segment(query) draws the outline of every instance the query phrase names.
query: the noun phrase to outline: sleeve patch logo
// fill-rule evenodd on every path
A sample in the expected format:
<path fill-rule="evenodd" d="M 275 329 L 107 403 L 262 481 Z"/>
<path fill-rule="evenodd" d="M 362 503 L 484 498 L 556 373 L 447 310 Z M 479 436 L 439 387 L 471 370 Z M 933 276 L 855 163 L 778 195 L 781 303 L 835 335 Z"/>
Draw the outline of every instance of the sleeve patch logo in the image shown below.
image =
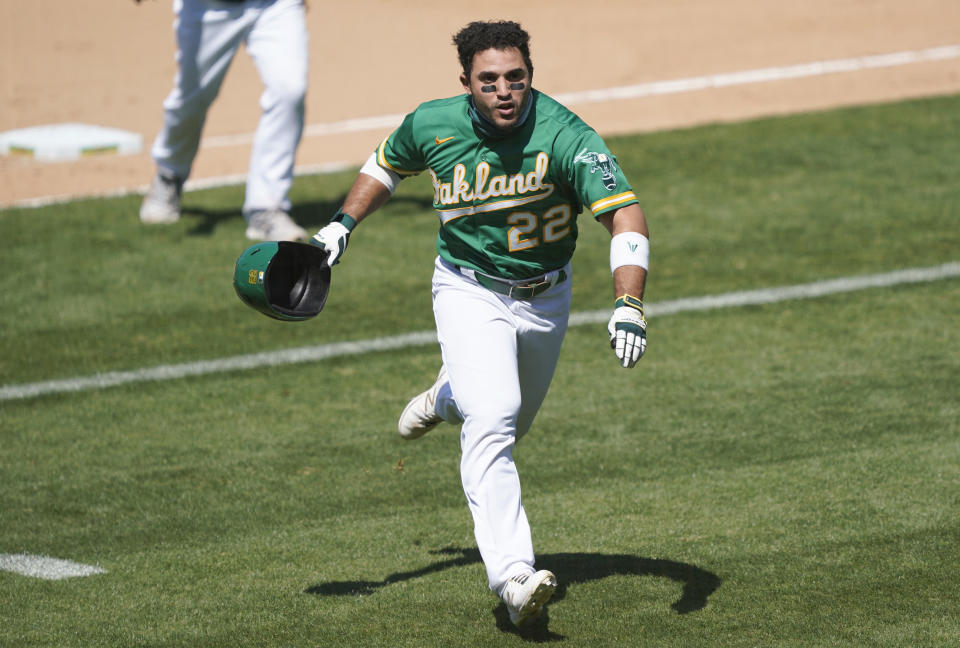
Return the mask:
<path fill-rule="evenodd" d="M 590 166 L 590 173 L 593 174 L 600 171 L 602 184 L 609 191 L 613 191 L 617 186 L 617 179 L 613 172 L 618 170 L 614 162 L 610 156 L 604 153 L 590 152 L 585 148 L 578 153 L 573 162 Z"/>

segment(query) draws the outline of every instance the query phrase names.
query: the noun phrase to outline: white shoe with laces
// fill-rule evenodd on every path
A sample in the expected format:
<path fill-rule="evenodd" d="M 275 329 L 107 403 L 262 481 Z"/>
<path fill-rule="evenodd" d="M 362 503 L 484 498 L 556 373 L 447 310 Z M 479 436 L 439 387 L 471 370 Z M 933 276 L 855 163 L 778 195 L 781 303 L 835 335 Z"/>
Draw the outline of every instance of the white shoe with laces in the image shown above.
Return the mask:
<path fill-rule="evenodd" d="M 443 420 L 435 410 L 436 401 L 439 390 L 446 381 L 447 370 L 442 365 L 435 382 L 430 388 L 411 399 L 401 413 L 398 424 L 398 432 L 404 439 L 411 440 L 419 438 L 434 428 Z"/>
<path fill-rule="evenodd" d="M 183 181 L 174 175 L 167 172 L 158 171 L 145 195 L 141 205 L 139 215 L 141 222 L 148 224 L 172 224 L 179 220 L 181 213 L 181 197 Z"/>
<path fill-rule="evenodd" d="M 555 575 L 547 570 L 541 570 L 534 573 L 528 573 L 516 574 L 508 580 L 501 593 L 501 597 L 507 607 L 511 622 L 516 626 L 521 626 L 530 620 L 540 616 L 545 606 L 556 590 L 557 582 Z"/>
<path fill-rule="evenodd" d="M 245 235 L 249 240 L 278 241 L 294 241 L 307 239 L 307 232 L 293 221 L 287 213 L 279 209 L 254 211 L 248 215 L 248 225 Z"/>

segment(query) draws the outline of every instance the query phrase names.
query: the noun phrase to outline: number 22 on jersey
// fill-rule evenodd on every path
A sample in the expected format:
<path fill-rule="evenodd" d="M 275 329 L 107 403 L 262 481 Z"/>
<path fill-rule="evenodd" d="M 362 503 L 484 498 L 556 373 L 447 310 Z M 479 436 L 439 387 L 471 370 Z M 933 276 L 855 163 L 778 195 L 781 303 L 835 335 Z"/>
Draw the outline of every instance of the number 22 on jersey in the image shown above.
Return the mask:
<path fill-rule="evenodd" d="M 550 244 L 562 239 L 570 234 L 569 220 L 572 214 L 571 206 L 562 204 L 549 209 L 541 217 L 529 212 L 513 212 L 507 218 L 507 223 L 512 226 L 507 233 L 510 253 L 536 248 L 542 244 Z"/>

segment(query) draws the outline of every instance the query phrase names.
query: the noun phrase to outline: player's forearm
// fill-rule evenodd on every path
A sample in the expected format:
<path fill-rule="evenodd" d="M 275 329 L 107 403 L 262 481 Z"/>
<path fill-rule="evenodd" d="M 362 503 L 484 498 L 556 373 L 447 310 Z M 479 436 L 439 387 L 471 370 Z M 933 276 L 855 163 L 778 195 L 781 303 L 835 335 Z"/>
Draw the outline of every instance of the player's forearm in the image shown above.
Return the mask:
<path fill-rule="evenodd" d="M 392 194 L 391 190 L 380 181 L 372 176 L 361 172 L 356 179 L 339 211 L 334 215 L 329 223 L 318 231 L 311 239 L 311 243 L 323 248 L 327 254 L 325 263 L 330 267 L 336 265 L 345 251 L 352 231 L 360 221 L 387 202 Z"/>
<path fill-rule="evenodd" d="M 598 220 L 607 228 L 612 237 L 627 235 L 628 248 L 617 250 L 612 247 L 612 257 L 629 252 L 634 257 L 617 260 L 612 258 L 610 263 L 625 263 L 613 269 L 615 297 L 630 295 L 642 300 L 644 294 L 648 263 L 648 252 L 636 245 L 637 234 L 648 240 L 649 234 L 645 216 L 639 205 L 632 204 L 608 214 L 601 215 Z"/>
<path fill-rule="evenodd" d="M 384 205 L 392 195 L 389 189 L 380 181 L 364 173 L 359 173 L 342 206 L 341 210 L 358 222 Z"/>
<path fill-rule="evenodd" d="M 616 298 L 625 295 L 629 295 L 641 300 L 644 296 L 646 275 L 648 271 L 638 266 L 623 266 L 614 270 L 614 294 Z"/>

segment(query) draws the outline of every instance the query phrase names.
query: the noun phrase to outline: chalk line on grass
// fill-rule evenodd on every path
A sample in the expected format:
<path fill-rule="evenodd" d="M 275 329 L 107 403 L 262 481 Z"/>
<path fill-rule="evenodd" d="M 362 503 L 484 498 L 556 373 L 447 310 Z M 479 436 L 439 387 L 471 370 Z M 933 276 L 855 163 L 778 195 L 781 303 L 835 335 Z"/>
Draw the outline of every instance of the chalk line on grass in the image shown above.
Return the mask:
<path fill-rule="evenodd" d="M 9 401 L 59 393 L 87 391 L 132 383 L 163 381 L 223 372 L 313 362 L 333 358 L 428 345 L 437 343 L 436 332 L 431 330 L 373 339 L 334 343 L 236 356 L 218 359 L 124 371 L 116 371 L 84 377 L 0 386 L 0 401 Z M 646 313 L 649 318 L 681 313 L 775 303 L 789 300 L 806 299 L 873 288 L 928 282 L 960 277 L 960 261 L 931 267 L 904 269 L 885 273 L 841 278 L 788 286 L 727 293 L 719 295 L 685 298 L 647 304 Z M 610 310 L 571 313 L 569 326 L 606 323 L 610 315 Z"/>

